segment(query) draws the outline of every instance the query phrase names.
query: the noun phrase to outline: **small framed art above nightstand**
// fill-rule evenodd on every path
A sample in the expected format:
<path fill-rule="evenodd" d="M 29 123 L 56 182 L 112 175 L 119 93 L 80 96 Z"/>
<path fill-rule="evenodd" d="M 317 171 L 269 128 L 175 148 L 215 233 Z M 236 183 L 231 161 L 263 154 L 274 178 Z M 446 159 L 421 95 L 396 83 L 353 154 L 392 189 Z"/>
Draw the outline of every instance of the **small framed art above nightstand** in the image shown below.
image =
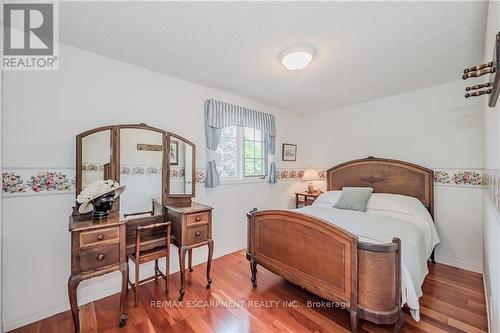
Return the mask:
<path fill-rule="evenodd" d="M 295 200 L 295 204 L 296 208 L 298 208 L 302 206 L 308 206 L 312 205 L 312 204 L 322 192 L 318 191 L 313 193 L 309 193 L 306 191 L 302 192 L 296 192 L 295 195 L 296 196 Z"/>
<path fill-rule="evenodd" d="M 296 161 L 297 159 L 297 145 L 293 144 L 291 144 L 283 143 L 282 148 L 282 160 L 285 161 Z"/>

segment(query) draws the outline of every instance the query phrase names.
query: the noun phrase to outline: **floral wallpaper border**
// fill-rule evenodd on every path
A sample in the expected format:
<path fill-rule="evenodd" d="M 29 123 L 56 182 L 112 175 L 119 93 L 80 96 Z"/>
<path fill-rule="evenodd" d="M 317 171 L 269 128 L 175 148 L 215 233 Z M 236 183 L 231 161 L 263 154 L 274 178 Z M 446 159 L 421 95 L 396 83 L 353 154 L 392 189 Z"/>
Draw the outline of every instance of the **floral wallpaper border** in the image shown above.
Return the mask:
<path fill-rule="evenodd" d="M 89 172 L 103 172 L 104 170 L 104 166 L 103 164 L 93 163 L 82 163 L 82 171 Z"/>
<path fill-rule="evenodd" d="M 480 169 L 436 169 L 434 172 L 434 183 L 437 185 L 449 185 L 472 186 L 483 186 L 483 171 Z M 277 169 L 277 180 L 300 180 L 304 173 L 304 169 Z M 326 178 L 326 169 L 318 169 L 320 179 L 325 180 Z"/>
<path fill-rule="evenodd" d="M 7 169 L 2 172 L 2 191 L 6 194 L 31 193 L 64 192 L 72 192 L 75 188 L 75 175 L 73 169 L 58 170 L 54 169 L 50 170 L 42 170 L 36 171 L 24 169 L 12 170 Z"/>
<path fill-rule="evenodd" d="M 124 166 L 120 168 L 120 175 L 123 176 L 137 176 L 150 175 L 152 176 L 161 175 L 161 167 L 159 166 Z"/>
<path fill-rule="evenodd" d="M 21 169 L 10 168 L 3 171 L 2 176 L 2 190 L 4 194 L 33 193 L 43 193 L 70 192 L 75 190 L 75 169 L 46 169 L 42 170 L 32 169 Z M 483 183 L 483 170 L 479 169 L 436 169 L 434 172 L 434 183 L 438 185 L 475 187 L 484 185 L 495 188 L 494 190 L 490 189 L 490 191 L 496 193 L 496 200 L 500 208 L 500 170 L 485 172 Z M 121 169 L 121 175 L 159 175 L 162 168 L 153 166 L 126 166 Z M 304 173 L 304 168 L 282 168 L 277 170 L 276 175 L 278 181 L 300 181 Z M 195 172 L 195 181 L 196 185 L 203 185 L 205 180 L 205 169 L 197 169 Z M 185 172 L 183 168 L 172 168 L 173 177 L 184 177 Z M 326 169 L 318 169 L 321 181 L 326 179 Z M 99 166 L 89 168 L 93 171 L 99 171 Z"/>
<path fill-rule="evenodd" d="M 490 169 L 488 170 L 484 170 L 484 179 L 483 184 L 487 190 L 488 196 L 492 204 L 495 208 L 497 212 L 500 212 L 500 169 Z"/>
<path fill-rule="evenodd" d="M 120 168 L 120 174 L 129 176 L 156 175 L 160 175 L 162 167 L 157 165 L 150 166 L 146 165 L 134 165 L 132 166 L 124 166 Z M 89 172 L 94 172 L 98 173 L 104 171 L 104 165 L 95 163 L 86 163 L 82 165 L 82 171 Z M 177 178 L 183 178 L 185 173 L 184 168 L 182 167 L 171 167 L 171 171 L 172 177 Z"/>
<path fill-rule="evenodd" d="M 305 171 L 305 168 L 291 169 L 286 168 L 288 169 L 282 168 L 284 169 L 277 169 L 276 177 L 278 180 L 285 181 L 292 181 L 301 180 L 302 177 Z M 326 178 L 326 169 L 318 169 L 318 172 L 321 180 L 327 179 Z"/>
<path fill-rule="evenodd" d="M 463 169 L 435 169 L 434 172 L 434 183 L 438 185 L 454 185 L 477 186 L 483 186 L 483 170 L 479 169 L 471 169 L 467 170 Z"/>

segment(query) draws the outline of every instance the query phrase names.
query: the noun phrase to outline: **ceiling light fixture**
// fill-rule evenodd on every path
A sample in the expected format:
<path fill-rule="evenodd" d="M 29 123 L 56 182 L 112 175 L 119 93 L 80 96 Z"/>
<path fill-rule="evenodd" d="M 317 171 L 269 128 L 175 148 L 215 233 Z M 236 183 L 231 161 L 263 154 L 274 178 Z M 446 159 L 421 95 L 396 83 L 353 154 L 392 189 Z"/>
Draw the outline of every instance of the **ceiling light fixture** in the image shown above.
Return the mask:
<path fill-rule="evenodd" d="M 288 69 L 292 71 L 298 71 L 303 69 L 309 65 L 312 61 L 315 55 L 315 51 L 312 47 L 301 45 L 299 46 L 295 46 L 285 49 L 280 55 L 280 60 L 283 65 Z"/>

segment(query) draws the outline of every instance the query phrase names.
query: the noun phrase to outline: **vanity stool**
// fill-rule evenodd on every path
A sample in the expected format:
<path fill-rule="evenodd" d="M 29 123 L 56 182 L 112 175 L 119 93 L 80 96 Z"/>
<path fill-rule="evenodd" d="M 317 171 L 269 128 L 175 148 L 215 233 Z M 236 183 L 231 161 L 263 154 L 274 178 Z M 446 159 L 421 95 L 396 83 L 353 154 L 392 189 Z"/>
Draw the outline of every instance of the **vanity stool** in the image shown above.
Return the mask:
<path fill-rule="evenodd" d="M 135 241 L 135 249 L 134 253 L 129 254 L 128 257 L 135 265 L 135 281 L 133 284 L 129 279 L 128 283 L 134 291 L 134 307 L 138 306 L 138 286 L 152 280 L 157 281 L 160 275 L 165 281 L 165 292 L 168 293 L 168 287 L 170 256 L 170 234 L 171 226 L 170 222 L 163 222 L 151 224 L 138 226 L 135 228 L 136 232 Z M 162 238 L 164 237 L 164 246 L 156 247 L 150 250 L 147 249 L 141 250 L 143 243 L 147 245 L 148 231 L 154 232 L 161 230 Z M 140 265 L 155 260 L 154 274 L 155 275 L 139 281 Z M 158 266 L 158 259 L 162 258 L 165 257 L 166 265 L 165 273 L 161 272 Z"/>
<path fill-rule="evenodd" d="M 188 265 L 189 271 L 192 271 L 192 253 L 193 249 L 203 246 L 208 246 L 208 256 L 206 276 L 207 280 L 206 288 L 209 289 L 212 281 L 210 275 L 211 264 L 212 260 L 214 243 L 212 237 L 212 212 L 213 208 L 209 206 L 194 202 L 187 204 L 173 205 L 166 205 L 165 208 L 167 211 L 167 218 L 172 224 L 172 243 L 178 248 L 181 283 L 179 301 L 182 301 L 185 293 L 185 261 L 186 251 L 188 254 Z M 160 204 L 156 201 L 156 205 Z"/>

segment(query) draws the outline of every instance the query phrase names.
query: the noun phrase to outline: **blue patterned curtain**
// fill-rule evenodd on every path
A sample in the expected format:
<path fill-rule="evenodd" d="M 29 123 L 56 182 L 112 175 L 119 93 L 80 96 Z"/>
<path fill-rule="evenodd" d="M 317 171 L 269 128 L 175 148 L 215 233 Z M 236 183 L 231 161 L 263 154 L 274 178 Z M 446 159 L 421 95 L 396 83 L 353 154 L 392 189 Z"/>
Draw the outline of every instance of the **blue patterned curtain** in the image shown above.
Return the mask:
<path fill-rule="evenodd" d="M 220 184 L 220 180 L 218 172 L 216 166 L 215 158 L 216 150 L 220 140 L 222 132 L 222 128 L 218 128 L 210 126 L 208 120 L 210 105 L 209 101 L 205 101 L 205 131 L 207 150 L 207 164 L 205 182 L 205 187 L 216 187 Z"/>
<path fill-rule="evenodd" d="M 220 185 L 220 181 L 215 162 L 215 153 L 221 137 L 222 128 L 231 126 L 248 127 L 259 129 L 265 133 L 265 139 L 266 147 L 269 159 L 269 168 L 267 181 L 270 183 L 276 183 L 276 168 L 274 160 L 275 150 L 276 124 L 274 115 L 253 110 L 240 106 L 212 99 L 205 101 L 205 124 L 207 151 L 207 169 L 205 183 L 205 187 L 215 187 Z"/>
<path fill-rule="evenodd" d="M 276 177 L 275 154 L 275 142 L 277 137 L 266 134 L 265 137 L 265 144 L 267 151 L 269 164 L 268 175 L 267 179 L 268 183 L 275 183 L 277 182 Z"/>

